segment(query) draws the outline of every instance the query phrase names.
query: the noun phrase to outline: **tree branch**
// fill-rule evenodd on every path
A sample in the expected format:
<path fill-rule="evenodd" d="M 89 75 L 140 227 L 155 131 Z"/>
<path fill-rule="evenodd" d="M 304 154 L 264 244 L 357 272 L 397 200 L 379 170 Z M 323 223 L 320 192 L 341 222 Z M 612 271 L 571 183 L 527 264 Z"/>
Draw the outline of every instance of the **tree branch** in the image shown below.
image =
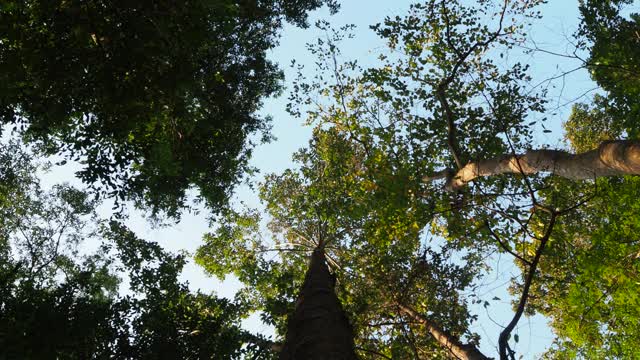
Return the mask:
<path fill-rule="evenodd" d="M 510 254 L 525 264 L 530 266 L 532 264 L 528 260 L 518 254 L 510 249 L 509 248 L 492 229 L 488 221 L 485 220 L 485 224 L 491 236 L 494 237 L 499 244 L 502 248 L 502 249 Z"/>
<path fill-rule="evenodd" d="M 560 150 L 543 149 L 539 150 L 530 150 L 520 155 L 506 155 L 489 159 L 470 162 L 458 171 L 446 170 L 439 171 L 436 175 L 423 177 L 424 183 L 445 177 L 448 172 L 453 175 L 446 177 L 445 190 L 450 191 L 455 191 L 460 189 L 476 178 L 493 176 L 507 173 L 528 175 L 543 172 L 549 172 L 554 175 L 574 180 L 593 179 L 599 177 L 627 175 L 640 175 L 640 140 L 615 140 L 602 142 L 597 149 L 578 154 L 573 154 Z"/>
<path fill-rule="evenodd" d="M 427 330 L 438 343 L 447 349 L 448 349 L 451 355 L 458 359 L 465 360 L 488 360 L 492 359 L 482 354 L 473 344 L 463 344 L 460 340 L 446 332 L 437 324 L 423 315 L 419 313 L 409 306 L 397 301 L 396 304 L 401 312 L 427 328 Z"/>
<path fill-rule="evenodd" d="M 509 348 L 508 343 L 511 333 L 517 324 L 525 309 L 528 298 L 529 291 L 540 259 L 552 232 L 558 213 L 553 212 L 544 235 L 540 240 L 540 245 L 536 251 L 534 259 L 531 262 L 517 309 L 510 323 L 504 328 L 499 337 L 499 348 L 501 360 L 508 360 L 512 352 Z"/>
<path fill-rule="evenodd" d="M 495 41 L 502 33 L 504 17 L 507 9 L 508 0 L 505 0 L 500 16 L 498 29 L 493 33 L 491 37 L 484 41 L 478 41 L 468 48 L 466 52 L 460 53 L 452 44 L 450 32 L 450 24 L 444 0 L 442 6 L 445 17 L 446 27 L 446 40 L 456 55 L 457 59 L 449 75 L 439 83 L 436 89 L 436 97 L 443 109 L 447 123 L 448 136 L 447 141 L 448 146 L 458 169 L 462 168 L 461 154 L 457 138 L 457 129 L 455 123 L 456 117 L 447 99 L 446 92 L 449 86 L 454 80 L 460 68 L 466 61 L 469 56 L 474 53 L 477 49 L 485 47 Z"/>
<path fill-rule="evenodd" d="M 361 351 L 373 354 L 386 359 L 390 359 L 391 360 L 392 358 L 385 355 L 379 352 L 373 350 L 360 347 L 356 347 L 354 348 L 358 351 Z"/>

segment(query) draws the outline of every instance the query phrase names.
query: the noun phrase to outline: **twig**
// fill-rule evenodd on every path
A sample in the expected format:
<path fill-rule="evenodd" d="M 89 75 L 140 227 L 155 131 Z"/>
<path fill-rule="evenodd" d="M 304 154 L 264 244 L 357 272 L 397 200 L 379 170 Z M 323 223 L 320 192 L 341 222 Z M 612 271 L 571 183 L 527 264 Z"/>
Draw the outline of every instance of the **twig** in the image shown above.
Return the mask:
<path fill-rule="evenodd" d="M 496 240 L 504 250 L 521 261 L 525 264 L 529 266 L 532 266 L 531 262 L 509 249 L 508 246 L 504 243 L 502 241 L 498 236 L 493 230 L 487 220 L 485 220 L 485 224 L 489 232 Z"/>

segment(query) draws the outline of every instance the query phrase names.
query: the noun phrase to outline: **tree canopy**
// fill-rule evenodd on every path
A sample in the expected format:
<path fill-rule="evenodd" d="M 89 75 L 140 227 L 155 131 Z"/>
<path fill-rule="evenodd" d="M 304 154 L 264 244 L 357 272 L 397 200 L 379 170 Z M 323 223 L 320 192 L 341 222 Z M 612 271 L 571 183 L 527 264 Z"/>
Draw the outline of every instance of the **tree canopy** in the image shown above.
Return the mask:
<path fill-rule="evenodd" d="M 247 285 L 245 293 L 283 337 L 287 332 L 285 318 L 296 318 L 294 290 L 302 286 L 309 254 L 320 244 L 326 243 L 326 260 L 337 281 L 335 289 L 355 330 L 355 349 L 362 358 L 515 358 L 519 337 L 515 329 L 523 316 L 539 312 L 548 317 L 557 341 L 543 356 L 551 358 L 633 358 L 638 338 L 635 330 L 638 286 L 637 257 L 639 243 L 633 237 L 638 218 L 635 177 L 640 171 L 640 147 L 630 113 L 636 104 L 610 77 L 635 65 L 632 53 L 619 50 L 634 45 L 635 18 L 621 15 L 622 8 L 589 1 L 582 5 L 582 26 L 576 34 L 575 51 L 566 54 L 590 72 L 602 90 L 591 102 L 575 103 L 571 117 L 563 121 L 568 148 L 554 149 L 534 141 L 536 132 L 549 126 L 550 106 L 547 92 L 532 85 L 531 65 L 506 59 L 524 47 L 527 53 L 544 52 L 544 48 L 527 48 L 527 28 L 542 17 L 535 2 L 481 2 L 465 5 L 427 0 L 413 6 L 407 16 L 389 18 L 372 29 L 389 44 L 375 67 L 361 68 L 356 61 L 341 62 L 340 43 L 349 27 L 334 31 L 327 23 L 319 24 L 328 35 L 310 46 L 317 59 L 313 77 L 296 80 L 289 110 L 316 126 L 309 146 L 294 155 L 295 167 L 266 177 L 260 194 L 266 209 L 267 235 L 255 210 L 231 214 L 218 231 L 208 235 L 195 259 L 212 275 L 234 274 Z M 510 255 L 522 275 L 512 279 L 510 290 L 514 298 L 511 319 L 504 324 L 494 354 L 478 351 L 480 336 L 469 329 L 477 319 L 473 304 L 486 306 L 499 299 L 484 299 L 476 290 L 484 274 L 493 268 L 494 254 Z M 606 16 L 621 25 L 619 38 L 592 29 L 601 28 L 604 20 L 591 17 Z M 608 67 L 599 63 L 598 57 L 614 57 L 620 64 Z M 625 86 L 633 86 L 634 76 L 624 76 Z"/>
<path fill-rule="evenodd" d="M 317 22 L 325 36 L 307 47 L 316 58 L 311 74 L 297 64 L 288 111 L 314 128 L 307 146 L 294 153 L 291 168 L 268 175 L 256 186 L 263 209 L 219 207 L 246 166 L 247 136 L 264 127 L 255 112 L 263 96 L 279 92 L 278 71 L 265 57 L 284 18 L 304 26 L 305 13 L 325 1 L 239 2 L 196 2 L 188 9 L 161 2 L 154 6 L 61 3 L 9 2 L 0 14 L 12 22 L 0 26 L 9 36 L 1 37 L 0 64 L 26 63 L 2 76 L 3 121 L 47 153 L 64 153 L 84 159 L 83 179 L 154 210 L 177 214 L 185 204 L 185 190 L 195 185 L 211 207 L 221 209 L 193 258 L 207 274 L 221 278 L 233 275 L 243 284 L 233 300 L 192 291 L 177 279 L 187 255 L 167 253 L 156 243 L 141 239 L 121 222 L 96 216 L 97 198 L 65 184 L 42 190 L 36 176 L 39 166 L 14 142 L 0 148 L 0 323 L 21 331 L 0 334 L 0 343 L 7 352 L 37 359 L 39 350 L 62 357 L 202 358 L 487 359 L 515 360 L 520 354 L 518 326 L 526 315 L 542 314 L 555 338 L 549 349 L 535 349 L 541 358 L 635 359 L 639 342 L 640 227 L 640 154 L 637 57 L 640 28 L 630 0 L 580 0 L 580 27 L 566 38 L 566 54 L 550 50 L 529 40 L 531 26 L 544 19 L 543 0 L 454 2 L 422 0 L 402 16 L 388 17 L 370 28 L 387 44 L 371 66 L 344 58 L 341 49 L 354 27 L 335 28 L 326 21 Z M 522 55 L 567 58 L 589 73 L 598 90 L 575 101 L 566 120 L 557 117 L 550 87 L 539 86 L 534 61 L 523 60 Z M 481 283 L 497 271 L 499 256 L 512 260 L 507 299 L 487 297 Z M 476 333 L 480 310 L 491 306 L 506 315 L 493 335 L 495 348 L 485 346 L 486 334 Z M 242 329 L 240 319 L 255 311 L 277 334 L 273 341 Z M 64 82 L 51 65 L 79 68 Z M 538 136 L 562 128 L 562 146 Z M 83 254 L 77 248 L 86 239 L 101 245 L 97 251 Z M 37 326 L 45 318 L 55 318 L 63 329 Z M 542 81 L 564 80 L 565 73 Z M 136 49 L 129 60 L 123 50 Z M 121 293 L 125 282 L 131 294 Z"/>
<path fill-rule="evenodd" d="M 60 154 L 84 164 L 77 176 L 104 194 L 119 200 L 131 200 L 155 213 L 165 213 L 175 218 L 186 205 L 187 190 L 197 188 L 200 198 L 215 212 L 229 197 L 233 187 L 248 169 L 247 162 L 257 133 L 268 139 L 269 120 L 256 113 L 265 97 L 278 94 L 281 89 L 282 72 L 267 57 L 267 52 L 276 45 L 283 20 L 306 27 L 306 13 L 326 3 L 334 8 L 338 7 L 331 0 L 275 1 L 189 1 L 183 4 L 169 1 L 4 1 L 0 7 L 0 121 L 4 129 L 15 129 L 26 139 L 40 145 L 45 154 Z"/>
<path fill-rule="evenodd" d="M 3 226 L 0 241 L 2 256 L 0 260 L 0 345 L 2 358 L 51 359 L 129 358 L 134 359 L 194 359 L 205 358 L 226 359 L 250 356 L 268 358 L 268 342 L 260 336 L 251 334 L 241 329 L 240 320 L 245 314 L 245 306 L 210 294 L 192 292 L 178 279 L 186 260 L 184 254 L 177 255 L 166 252 L 156 243 L 140 239 L 121 223 L 99 219 L 95 212 L 97 203 L 86 193 L 66 185 L 55 186 L 51 191 L 43 190 L 33 175 L 38 166 L 16 142 L 1 146 L 0 173 L 3 187 L 0 193 Z M 93 251 L 82 250 L 87 244 L 98 248 Z M 121 288 L 122 280 L 126 280 L 125 294 Z"/>

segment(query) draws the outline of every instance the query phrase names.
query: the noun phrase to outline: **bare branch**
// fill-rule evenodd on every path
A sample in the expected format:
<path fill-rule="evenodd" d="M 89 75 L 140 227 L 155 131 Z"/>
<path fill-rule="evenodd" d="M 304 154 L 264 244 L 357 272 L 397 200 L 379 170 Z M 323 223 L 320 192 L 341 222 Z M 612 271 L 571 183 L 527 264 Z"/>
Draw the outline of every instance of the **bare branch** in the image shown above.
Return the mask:
<path fill-rule="evenodd" d="M 630 175 L 640 175 L 640 140 L 614 140 L 604 142 L 596 149 L 578 154 L 573 154 L 560 150 L 543 149 L 539 150 L 530 150 L 521 155 L 506 155 L 489 159 L 470 162 L 448 179 L 445 185 L 446 191 L 455 191 L 460 189 L 476 178 L 493 176 L 507 173 L 527 175 L 543 172 L 549 172 L 556 176 L 574 180 L 583 180 L 609 176 Z M 432 181 L 434 176 L 425 176 L 422 181 Z M 446 170 L 436 173 L 443 174 Z"/>
<path fill-rule="evenodd" d="M 493 230 L 490 225 L 488 221 L 485 221 L 485 224 L 489 232 L 496 240 L 502 248 L 504 250 L 525 264 L 531 266 L 531 262 L 527 260 L 518 254 L 514 252 L 510 249 L 508 247 L 499 237 Z"/>
<path fill-rule="evenodd" d="M 419 313 L 409 306 L 398 302 L 396 304 L 401 312 L 423 325 L 427 330 L 439 344 L 448 349 L 451 355 L 458 359 L 467 360 L 489 360 L 490 358 L 481 353 L 473 344 L 464 344 L 458 339 L 445 331 L 437 324 L 423 315 Z"/>
<path fill-rule="evenodd" d="M 549 223 L 543 237 L 540 240 L 540 244 L 537 249 L 534 258 L 529 267 L 529 269 L 515 314 L 510 322 L 499 335 L 499 348 L 501 360 L 508 360 L 510 356 L 514 356 L 508 346 L 508 341 L 511 335 L 511 333 L 517 324 L 523 313 L 529 296 L 529 292 L 539 261 L 553 230 L 558 214 L 554 212 L 551 216 Z"/>

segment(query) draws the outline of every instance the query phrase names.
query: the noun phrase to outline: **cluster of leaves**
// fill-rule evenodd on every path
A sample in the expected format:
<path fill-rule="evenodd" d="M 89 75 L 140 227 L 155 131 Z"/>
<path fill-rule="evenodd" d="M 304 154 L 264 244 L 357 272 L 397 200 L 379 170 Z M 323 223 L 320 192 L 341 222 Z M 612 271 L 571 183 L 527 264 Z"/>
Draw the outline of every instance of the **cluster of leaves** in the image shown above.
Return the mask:
<path fill-rule="evenodd" d="M 239 358 L 244 354 L 263 356 L 265 340 L 242 331 L 239 322 L 244 313 L 243 307 L 212 295 L 190 292 L 187 285 L 177 280 L 186 260 L 184 255 L 173 255 L 163 251 L 158 244 L 140 239 L 123 225 L 116 222 L 105 222 L 96 218 L 95 211 L 97 204 L 85 193 L 66 185 L 55 186 L 51 191 L 42 190 L 35 175 L 39 167 L 31 161 L 31 155 L 14 142 L 0 147 L 0 164 L 2 229 L 0 263 L 0 357 L 33 359 L 48 358 L 133 358 L 138 359 L 177 358 L 181 359 L 214 358 L 222 359 Z M 119 289 L 121 276 L 128 278 L 128 290 Z M 101 244 L 93 253 L 83 245 Z"/>
<path fill-rule="evenodd" d="M 567 183 L 559 185 L 569 198 L 577 198 L 598 191 L 592 200 L 561 219 L 554 229 L 547 252 L 540 263 L 540 276 L 534 283 L 530 311 L 541 312 L 552 320 L 551 324 L 559 337 L 550 356 L 570 358 L 581 357 L 593 359 L 608 358 L 632 358 L 636 353 L 640 335 L 637 328 L 638 310 L 638 284 L 640 280 L 640 268 L 637 260 L 640 253 L 640 244 L 637 238 L 640 212 L 639 191 L 640 187 L 637 179 L 633 178 L 618 179 L 602 179 L 597 181 L 596 188 Z"/>
<path fill-rule="evenodd" d="M 256 114 L 263 98 L 280 92 L 282 73 L 266 56 L 267 51 L 277 45 L 277 33 L 284 20 L 306 27 L 306 13 L 326 3 L 334 10 L 338 7 L 332 0 L 291 0 L 248 2 L 197 0 L 180 5 L 171 1 L 87 1 L 69 0 L 49 1 L 31 0 L 27 1 L 3 1 L 0 9 L 0 125 L 11 125 L 27 139 L 40 145 L 45 154 L 60 154 L 85 164 L 77 175 L 101 193 L 122 200 L 132 200 L 156 214 L 163 212 L 175 218 L 186 205 L 186 191 L 195 186 L 199 191 L 200 199 L 215 210 L 227 200 L 233 186 L 248 169 L 247 162 L 252 146 L 249 136 L 262 131 L 264 140 L 268 139 L 268 120 Z"/>
<path fill-rule="evenodd" d="M 573 106 L 571 115 L 567 121 L 563 123 L 565 132 L 564 137 L 572 149 L 578 152 L 585 152 L 596 148 L 604 141 L 616 139 L 621 137 L 625 130 L 614 110 L 611 109 L 611 105 L 608 98 L 602 95 L 595 95 L 591 104 L 580 103 Z"/>
<path fill-rule="evenodd" d="M 640 94 L 640 66 L 638 60 L 640 56 L 640 14 L 630 13 L 624 5 L 634 4 L 632 0 L 616 0 L 612 1 L 594 0 L 587 0 L 582 2 L 580 8 L 583 19 L 578 35 L 582 46 L 588 49 L 590 55 L 586 62 L 593 78 L 607 93 L 607 111 L 615 120 L 616 125 L 626 132 L 631 138 L 639 137 L 640 125 L 637 120 L 640 116 L 640 106 L 637 99 Z"/>

